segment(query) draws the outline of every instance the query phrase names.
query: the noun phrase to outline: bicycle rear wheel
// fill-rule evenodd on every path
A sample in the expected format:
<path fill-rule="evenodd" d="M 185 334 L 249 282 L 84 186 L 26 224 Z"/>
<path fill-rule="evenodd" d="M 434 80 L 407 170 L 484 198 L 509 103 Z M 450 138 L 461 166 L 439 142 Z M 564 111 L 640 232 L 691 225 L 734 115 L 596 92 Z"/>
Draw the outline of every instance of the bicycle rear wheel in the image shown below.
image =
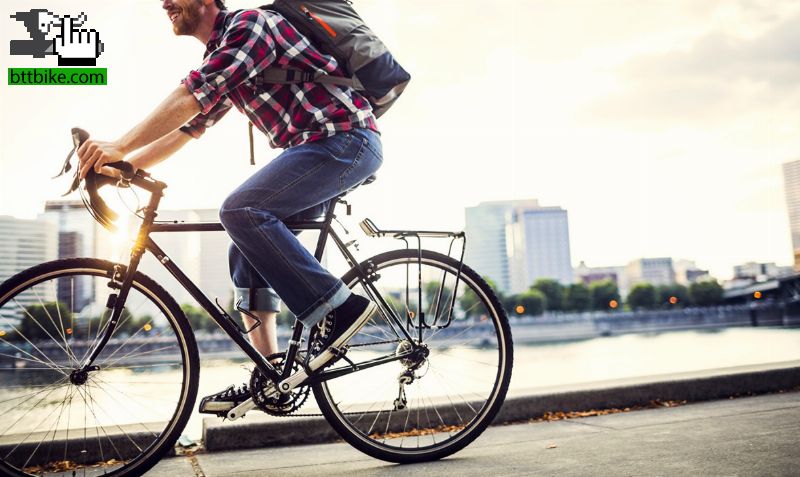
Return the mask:
<path fill-rule="evenodd" d="M 110 295 L 117 293 L 113 279 L 115 263 L 93 259 L 67 259 L 46 263 L 21 272 L 0 285 L 0 376 L 3 382 L 0 393 L 0 475 L 103 475 L 124 476 L 141 475 L 155 464 L 173 446 L 190 415 L 197 392 L 199 366 L 196 343 L 187 320 L 175 301 L 157 284 L 141 273 L 137 273 L 115 332 L 94 363 L 98 368 L 81 373 L 82 364 L 92 346 L 107 328 L 112 310 L 106 307 Z M 117 265 L 119 271 L 124 272 L 124 266 Z"/>
<path fill-rule="evenodd" d="M 502 405 L 509 384 L 513 362 L 513 345 L 506 315 L 494 292 L 476 272 L 446 255 L 423 250 L 420 258 L 417 250 L 397 250 L 376 256 L 360 264 L 368 272 L 371 282 L 402 322 L 415 342 L 419 342 L 421 320 L 433 327 L 422 327 L 422 344 L 427 348 L 428 356 L 396 361 L 362 370 L 314 385 L 313 390 L 321 411 L 342 438 L 366 454 L 386 461 L 405 463 L 438 459 L 458 451 L 478 437 L 492 421 Z M 409 339 L 393 325 L 382 309 L 350 342 L 346 357 L 357 363 L 409 349 Z M 342 279 L 356 294 L 368 295 L 354 269 Z M 422 303 L 418 277 L 422 277 Z"/>

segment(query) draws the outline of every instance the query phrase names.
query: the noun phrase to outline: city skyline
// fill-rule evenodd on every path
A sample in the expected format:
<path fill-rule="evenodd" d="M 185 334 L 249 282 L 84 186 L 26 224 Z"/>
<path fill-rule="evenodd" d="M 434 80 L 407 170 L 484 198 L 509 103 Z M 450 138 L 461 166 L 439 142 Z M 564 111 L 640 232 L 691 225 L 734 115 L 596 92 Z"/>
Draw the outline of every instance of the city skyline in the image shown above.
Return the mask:
<path fill-rule="evenodd" d="M 800 156 L 800 126 L 793 120 L 798 100 L 797 21 L 800 3 L 778 1 L 729 1 L 649 3 L 569 1 L 546 4 L 508 0 L 487 11 L 483 2 L 462 1 L 454 17 L 450 2 L 363 0 L 358 9 L 412 74 L 412 82 L 397 105 L 380 122 L 386 156 L 376 184 L 353 193 L 354 213 L 390 228 L 462 229 L 464 208 L 489 200 L 534 198 L 569 209 L 572 260 L 596 266 L 626 263 L 637 257 L 689 257 L 719 278 L 729 278 L 733 265 L 749 262 L 792 263 L 792 252 L 780 165 Z M 57 198 L 67 187 L 68 179 L 50 181 L 70 146 L 68 128 L 80 124 L 100 139 L 115 139 L 148 113 L 200 59 L 203 47 L 193 38 L 175 38 L 157 1 L 131 0 L 113 2 L 87 0 L 83 4 L 107 47 L 100 64 L 110 70 L 108 87 L 13 87 L 0 91 L 0 214 L 33 218 L 45 200 Z M 218 208 L 227 194 L 256 170 L 249 165 L 246 121 L 234 112 L 152 173 L 169 184 L 164 208 Z M 277 153 L 256 136 L 256 160 L 260 167 Z M 17 38 L 23 27 L 7 17 L 7 28 L 0 29 L 0 43 Z M 34 58 L 10 57 L 5 49 L 0 57 L 9 66 L 41 66 Z M 429 44 L 442 38 L 465 47 L 444 54 Z M 69 2 L 43 0 L 37 6 L 68 14 Z M 3 2 L 9 13 L 30 8 L 28 1 Z M 483 25 L 484 41 L 475 42 L 471 24 Z M 159 75 L 140 75 L 134 65 L 146 65 Z M 243 0 L 229 0 L 231 9 L 254 6 Z M 117 22 L 121 7 L 130 21 Z"/>
<path fill-rule="evenodd" d="M 552 263 L 542 268 L 541 252 L 564 245 L 565 255 L 569 257 L 567 211 L 557 206 L 542 206 L 534 199 L 515 201 L 494 201 L 465 209 L 468 223 L 472 223 L 471 243 L 479 243 L 478 248 L 467 248 L 465 262 L 485 276 L 492 278 L 504 293 L 521 293 L 539 278 L 555 279 L 566 285 L 570 283 L 586 283 L 607 278 L 617 283 L 623 296 L 636 283 L 666 284 L 675 283 L 687 285 L 694 281 L 709 279 L 708 271 L 697 267 L 695 261 L 680 257 L 638 257 L 623 263 L 594 266 L 582 260 L 575 264 L 570 263 L 568 275 L 560 276 L 558 260 L 552 257 L 547 260 Z M 44 210 L 35 220 L 0 216 L 0 221 L 9 236 L 4 239 L 13 246 L 20 241 L 18 229 L 49 227 L 52 243 L 50 252 L 33 261 L 18 255 L 11 257 L 8 249 L 3 249 L 0 264 L 0 281 L 22 269 L 13 265 L 22 258 L 30 265 L 57 258 L 94 257 L 124 262 L 135 235 L 136 222 L 120 221 L 116 233 L 107 232 L 85 211 L 82 202 L 74 200 L 54 200 L 45 204 Z M 231 240 L 223 233 L 189 233 L 157 235 L 156 240 L 177 262 L 185 266 L 185 271 L 206 292 L 224 299 L 232 291 L 227 269 L 227 250 Z M 786 275 L 792 267 L 780 266 L 772 262 L 743 262 L 733 266 L 731 279 L 712 278 L 732 285 L 742 278 L 764 276 L 772 277 Z M 193 299 L 146 253 L 140 270 L 166 284 L 171 294 L 182 303 L 192 303 Z M 159 219 L 192 222 L 213 222 L 217 219 L 215 209 L 159 210 Z M 486 231 L 480 231 L 487 219 L 500 218 L 495 227 L 502 240 L 485 240 Z M 530 240 L 520 239 L 520 228 L 526 229 L 540 244 L 529 250 Z M 305 246 L 312 250 L 316 243 L 316 236 L 304 234 L 299 237 Z M 546 221 L 525 223 L 525 216 L 546 216 Z M 344 262 L 339 259 L 332 264 L 338 273 L 346 270 Z M 498 265 L 491 269 L 485 269 L 484 264 Z"/>

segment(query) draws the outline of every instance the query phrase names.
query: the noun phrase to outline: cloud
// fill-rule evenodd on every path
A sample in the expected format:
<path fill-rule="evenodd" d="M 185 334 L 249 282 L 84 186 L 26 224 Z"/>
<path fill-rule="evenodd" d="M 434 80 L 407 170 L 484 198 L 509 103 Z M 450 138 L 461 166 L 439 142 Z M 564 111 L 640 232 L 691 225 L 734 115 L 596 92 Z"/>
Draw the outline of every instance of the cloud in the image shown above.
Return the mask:
<path fill-rule="evenodd" d="M 619 90 L 593 102 L 581 112 L 584 119 L 605 121 L 614 120 L 645 122 L 719 120 L 763 112 L 775 113 L 779 109 L 795 109 L 800 102 L 800 31 L 797 27 L 800 15 L 793 15 L 757 36 L 748 38 L 721 31 L 710 32 L 696 40 L 689 48 L 636 57 L 623 64 L 615 71 L 619 86 Z"/>

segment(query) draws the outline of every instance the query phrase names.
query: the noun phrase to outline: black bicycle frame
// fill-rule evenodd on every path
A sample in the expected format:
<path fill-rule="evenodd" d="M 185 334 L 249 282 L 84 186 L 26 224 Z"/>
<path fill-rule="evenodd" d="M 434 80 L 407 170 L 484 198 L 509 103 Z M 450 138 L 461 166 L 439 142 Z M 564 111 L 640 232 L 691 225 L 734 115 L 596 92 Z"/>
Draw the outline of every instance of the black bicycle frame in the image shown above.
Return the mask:
<path fill-rule="evenodd" d="M 253 347 L 233 318 L 211 301 L 169 257 L 149 235 L 155 232 L 194 232 L 225 231 L 220 223 L 155 222 L 158 207 L 166 184 L 137 175 L 131 183 L 150 192 L 150 200 L 144 211 L 143 221 L 139 228 L 136 242 L 132 248 L 130 261 L 124 273 L 115 269 L 112 281 L 118 289 L 118 294 L 111 294 L 108 305 L 113 311 L 106 330 L 83 364 L 83 370 L 89 369 L 112 335 L 119 319 L 142 256 L 145 250 L 151 252 L 156 258 L 190 294 L 218 325 L 242 350 L 254 363 L 262 374 L 277 383 L 289 377 L 293 366 L 285 366 L 280 374 L 265 357 Z M 328 238 L 332 239 L 350 266 L 355 268 L 366 292 L 378 306 L 392 328 L 401 332 L 412 346 L 407 352 L 389 355 L 357 364 L 348 368 L 340 368 L 312 373 L 307 382 L 320 382 L 357 371 L 404 358 L 418 350 L 420 346 L 409 334 L 392 308 L 386 302 L 372 283 L 368 275 L 348 249 L 348 245 L 343 242 L 331 225 L 334 218 L 334 209 L 339 202 L 345 203 L 342 199 L 343 194 L 330 200 L 323 220 L 286 222 L 286 226 L 293 231 L 316 230 L 320 232 L 314 255 L 317 260 L 321 260 Z M 301 343 L 304 325 L 296 319 L 285 360 L 286 364 L 294 362 Z"/>

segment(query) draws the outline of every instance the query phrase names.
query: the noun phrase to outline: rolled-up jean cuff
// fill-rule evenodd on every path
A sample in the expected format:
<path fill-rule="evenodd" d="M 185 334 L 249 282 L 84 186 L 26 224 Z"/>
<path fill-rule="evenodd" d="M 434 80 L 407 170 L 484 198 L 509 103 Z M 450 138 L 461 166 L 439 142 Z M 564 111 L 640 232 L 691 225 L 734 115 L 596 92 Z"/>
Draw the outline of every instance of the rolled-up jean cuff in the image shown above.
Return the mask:
<path fill-rule="evenodd" d="M 309 312 L 300 314 L 297 319 L 302 322 L 304 326 L 309 328 L 315 325 L 319 322 L 329 313 L 334 309 L 344 303 L 351 294 L 351 290 L 340 282 L 338 286 L 333 289 L 319 300 L 314 306 L 309 308 Z"/>
<path fill-rule="evenodd" d="M 252 289 L 252 302 L 251 299 L 251 288 L 243 288 L 235 287 L 235 293 L 236 301 L 240 300 L 239 305 L 242 309 L 250 311 L 265 311 L 280 312 L 280 298 L 272 288 L 260 288 Z"/>

